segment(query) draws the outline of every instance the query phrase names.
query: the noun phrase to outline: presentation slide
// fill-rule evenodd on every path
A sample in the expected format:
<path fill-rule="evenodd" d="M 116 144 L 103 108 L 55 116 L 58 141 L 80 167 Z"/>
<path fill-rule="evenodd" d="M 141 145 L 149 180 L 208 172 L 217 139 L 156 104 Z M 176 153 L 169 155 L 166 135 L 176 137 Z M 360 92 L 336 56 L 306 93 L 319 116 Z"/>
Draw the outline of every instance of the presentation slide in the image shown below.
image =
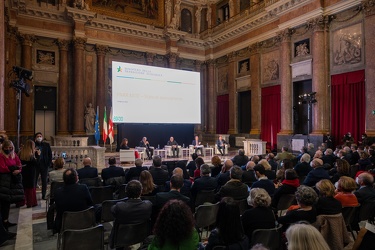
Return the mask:
<path fill-rule="evenodd" d="M 167 123 L 172 124 L 201 124 L 201 112 L 200 73 L 196 72 L 156 67 L 112 61 L 112 97 L 113 123 L 158 123 L 163 124 Z"/>

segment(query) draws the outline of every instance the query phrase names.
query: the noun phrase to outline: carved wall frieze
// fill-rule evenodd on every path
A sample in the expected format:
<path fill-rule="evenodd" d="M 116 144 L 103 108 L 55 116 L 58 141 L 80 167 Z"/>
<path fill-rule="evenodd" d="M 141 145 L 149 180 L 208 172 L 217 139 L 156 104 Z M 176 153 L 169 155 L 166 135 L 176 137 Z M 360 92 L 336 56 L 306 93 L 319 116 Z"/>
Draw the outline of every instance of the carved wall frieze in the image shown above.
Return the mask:
<path fill-rule="evenodd" d="M 290 42 L 292 34 L 294 33 L 294 29 L 288 29 L 290 28 L 286 29 L 285 29 L 279 32 L 276 37 L 275 41 L 282 43 L 285 42 Z"/>
<path fill-rule="evenodd" d="M 19 34 L 19 37 L 22 43 L 22 45 L 31 46 L 32 46 L 35 41 L 36 41 L 36 37 L 34 35 L 28 34 Z"/>
<path fill-rule="evenodd" d="M 308 29 L 314 31 L 323 31 L 323 30 L 328 28 L 330 20 L 332 20 L 333 19 L 329 16 L 319 16 L 319 17 L 308 20 L 306 24 L 307 28 Z"/>
<path fill-rule="evenodd" d="M 66 7 L 65 13 L 68 20 L 70 18 L 71 20 L 76 21 L 87 22 L 91 22 L 92 18 L 93 20 L 95 16 L 95 13 L 89 11 L 77 9 L 77 8 Z"/>
<path fill-rule="evenodd" d="M 311 0 L 291 0 L 287 1 L 271 1 L 269 2 L 273 3 L 265 8 L 267 12 L 268 12 L 272 15 L 283 15 L 297 8 L 299 8 L 313 1 Z"/>
<path fill-rule="evenodd" d="M 71 45 L 71 41 L 62 39 L 57 39 L 56 38 L 55 43 L 59 48 L 62 51 L 67 51 L 69 48 L 70 43 Z"/>
<path fill-rule="evenodd" d="M 228 62 L 233 62 L 236 58 L 237 53 L 236 52 L 232 52 L 228 54 L 227 53 Z"/>
<path fill-rule="evenodd" d="M 146 55 L 147 64 L 148 63 L 152 64 L 153 63 L 156 56 L 156 53 L 152 53 L 146 52 L 145 56 Z"/>
<path fill-rule="evenodd" d="M 177 53 L 170 53 L 166 55 L 167 58 L 170 63 L 176 63 L 179 57 L 179 54 Z"/>
<path fill-rule="evenodd" d="M 79 50 L 83 50 L 85 47 L 87 40 L 86 38 L 78 37 L 74 37 L 73 40 L 73 44 L 75 49 Z"/>
<path fill-rule="evenodd" d="M 364 12 L 365 15 L 367 16 L 374 15 L 375 13 L 375 0 L 366 0 L 362 2 L 362 8 Z"/>
<path fill-rule="evenodd" d="M 7 31 L 11 38 L 16 40 L 20 35 L 17 27 L 11 26 L 7 26 Z"/>

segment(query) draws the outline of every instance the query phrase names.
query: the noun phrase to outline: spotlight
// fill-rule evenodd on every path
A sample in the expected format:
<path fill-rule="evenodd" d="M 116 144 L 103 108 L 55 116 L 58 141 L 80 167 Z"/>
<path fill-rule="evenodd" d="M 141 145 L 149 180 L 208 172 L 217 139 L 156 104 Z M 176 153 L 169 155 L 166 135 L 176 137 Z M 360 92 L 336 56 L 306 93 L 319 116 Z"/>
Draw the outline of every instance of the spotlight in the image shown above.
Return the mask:
<path fill-rule="evenodd" d="M 313 104 L 318 102 L 316 101 L 318 100 L 315 99 L 311 100 L 312 105 Z"/>
<path fill-rule="evenodd" d="M 13 71 L 17 73 L 18 78 L 22 79 L 23 78 L 28 80 L 32 80 L 33 79 L 32 72 L 32 71 L 21 67 L 15 66 L 13 66 Z"/>

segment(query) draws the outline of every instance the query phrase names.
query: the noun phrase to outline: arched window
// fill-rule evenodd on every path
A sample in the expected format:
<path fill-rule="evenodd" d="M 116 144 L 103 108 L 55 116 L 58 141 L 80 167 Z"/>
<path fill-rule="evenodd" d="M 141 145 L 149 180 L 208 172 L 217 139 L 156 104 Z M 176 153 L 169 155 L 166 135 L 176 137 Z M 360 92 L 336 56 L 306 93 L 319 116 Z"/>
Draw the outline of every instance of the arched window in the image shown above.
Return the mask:
<path fill-rule="evenodd" d="M 192 16 L 191 12 L 187 9 L 183 9 L 181 12 L 181 31 L 186 31 L 184 32 L 192 33 Z"/>

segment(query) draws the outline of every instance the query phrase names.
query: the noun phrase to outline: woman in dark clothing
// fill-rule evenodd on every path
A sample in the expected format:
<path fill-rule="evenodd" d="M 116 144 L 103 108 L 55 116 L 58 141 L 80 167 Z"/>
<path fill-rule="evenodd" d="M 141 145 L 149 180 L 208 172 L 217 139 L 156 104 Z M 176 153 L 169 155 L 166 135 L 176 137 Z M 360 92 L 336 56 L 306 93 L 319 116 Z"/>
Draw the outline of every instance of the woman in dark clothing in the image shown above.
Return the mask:
<path fill-rule="evenodd" d="M 295 194 L 297 202 L 299 206 L 297 209 L 291 210 L 287 212 L 285 216 L 279 217 L 278 222 L 283 225 L 284 232 L 289 226 L 289 225 L 302 220 L 309 221 L 307 222 L 312 223 L 316 221 L 316 210 L 313 205 L 314 205 L 317 199 L 317 195 L 313 188 L 307 186 L 301 185 L 297 190 Z"/>
<path fill-rule="evenodd" d="M 271 202 L 271 198 L 267 192 L 267 191 L 261 188 L 253 188 L 250 192 L 248 199 L 248 204 L 254 208 L 245 211 L 241 218 L 242 223 L 245 233 L 249 239 L 251 239 L 253 231 L 257 229 L 268 229 L 275 228 L 275 217 L 273 211 L 269 207 Z"/>
<path fill-rule="evenodd" d="M 126 138 L 124 138 L 121 143 L 120 145 L 120 149 L 124 149 L 127 150 L 131 148 L 128 146 L 128 139 Z"/>
<path fill-rule="evenodd" d="M 217 246 L 230 246 L 232 250 L 249 249 L 249 242 L 248 238 L 244 233 L 241 225 L 240 214 L 240 210 L 238 205 L 233 198 L 229 197 L 224 197 L 221 201 L 219 207 L 216 222 L 217 226 L 211 233 L 208 240 L 205 250 L 210 250 Z"/>
<path fill-rule="evenodd" d="M 341 159 L 337 159 L 335 164 L 336 168 L 336 173 L 331 177 L 331 181 L 334 185 L 340 178 L 340 177 L 345 176 L 350 176 L 350 167 L 349 163 L 345 160 Z"/>
<path fill-rule="evenodd" d="M 325 179 L 320 181 L 316 184 L 316 188 L 319 192 L 319 197 L 316 205 L 317 215 L 323 214 L 327 215 L 331 215 L 341 213 L 342 209 L 341 202 L 334 198 L 335 192 L 335 188 L 329 180 Z"/>
<path fill-rule="evenodd" d="M 220 173 L 222 168 L 221 159 L 217 156 L 213 156 L 211 160 L 211 162 L 213 166 L 213 168 L 211 170 L 211 177 L 215 177 Z"/>
<path fill-rule="evenodd" d="M 19 153 L 19 157 L 23 166 L 22 173 L 22 181 L 24 189 L 25 195 L 26 204 L 28 208 L 37 206 L 38 205 L 36 197 L 36 185 L 35 181 L 36 175 L 36 168 L 38 163 L 39 155 L 36 150 L 34 141 L 30 140 L 27 140 L 24 146 Z"/>
<path fill-rule="evenodd" d="M 281 197 L 285 194 L 294 194 L 299 186 L 300 186 L 300 184 L 296 171 L 293 169 L 288 169 L 286 170 L 285 171 L 285 178 L 281 183 L 277 185 L 278 187 L 275 191 L 275 192 L 272 199 L 271 206 L 273 208 L 277 208 L 278 203 Z"/>

